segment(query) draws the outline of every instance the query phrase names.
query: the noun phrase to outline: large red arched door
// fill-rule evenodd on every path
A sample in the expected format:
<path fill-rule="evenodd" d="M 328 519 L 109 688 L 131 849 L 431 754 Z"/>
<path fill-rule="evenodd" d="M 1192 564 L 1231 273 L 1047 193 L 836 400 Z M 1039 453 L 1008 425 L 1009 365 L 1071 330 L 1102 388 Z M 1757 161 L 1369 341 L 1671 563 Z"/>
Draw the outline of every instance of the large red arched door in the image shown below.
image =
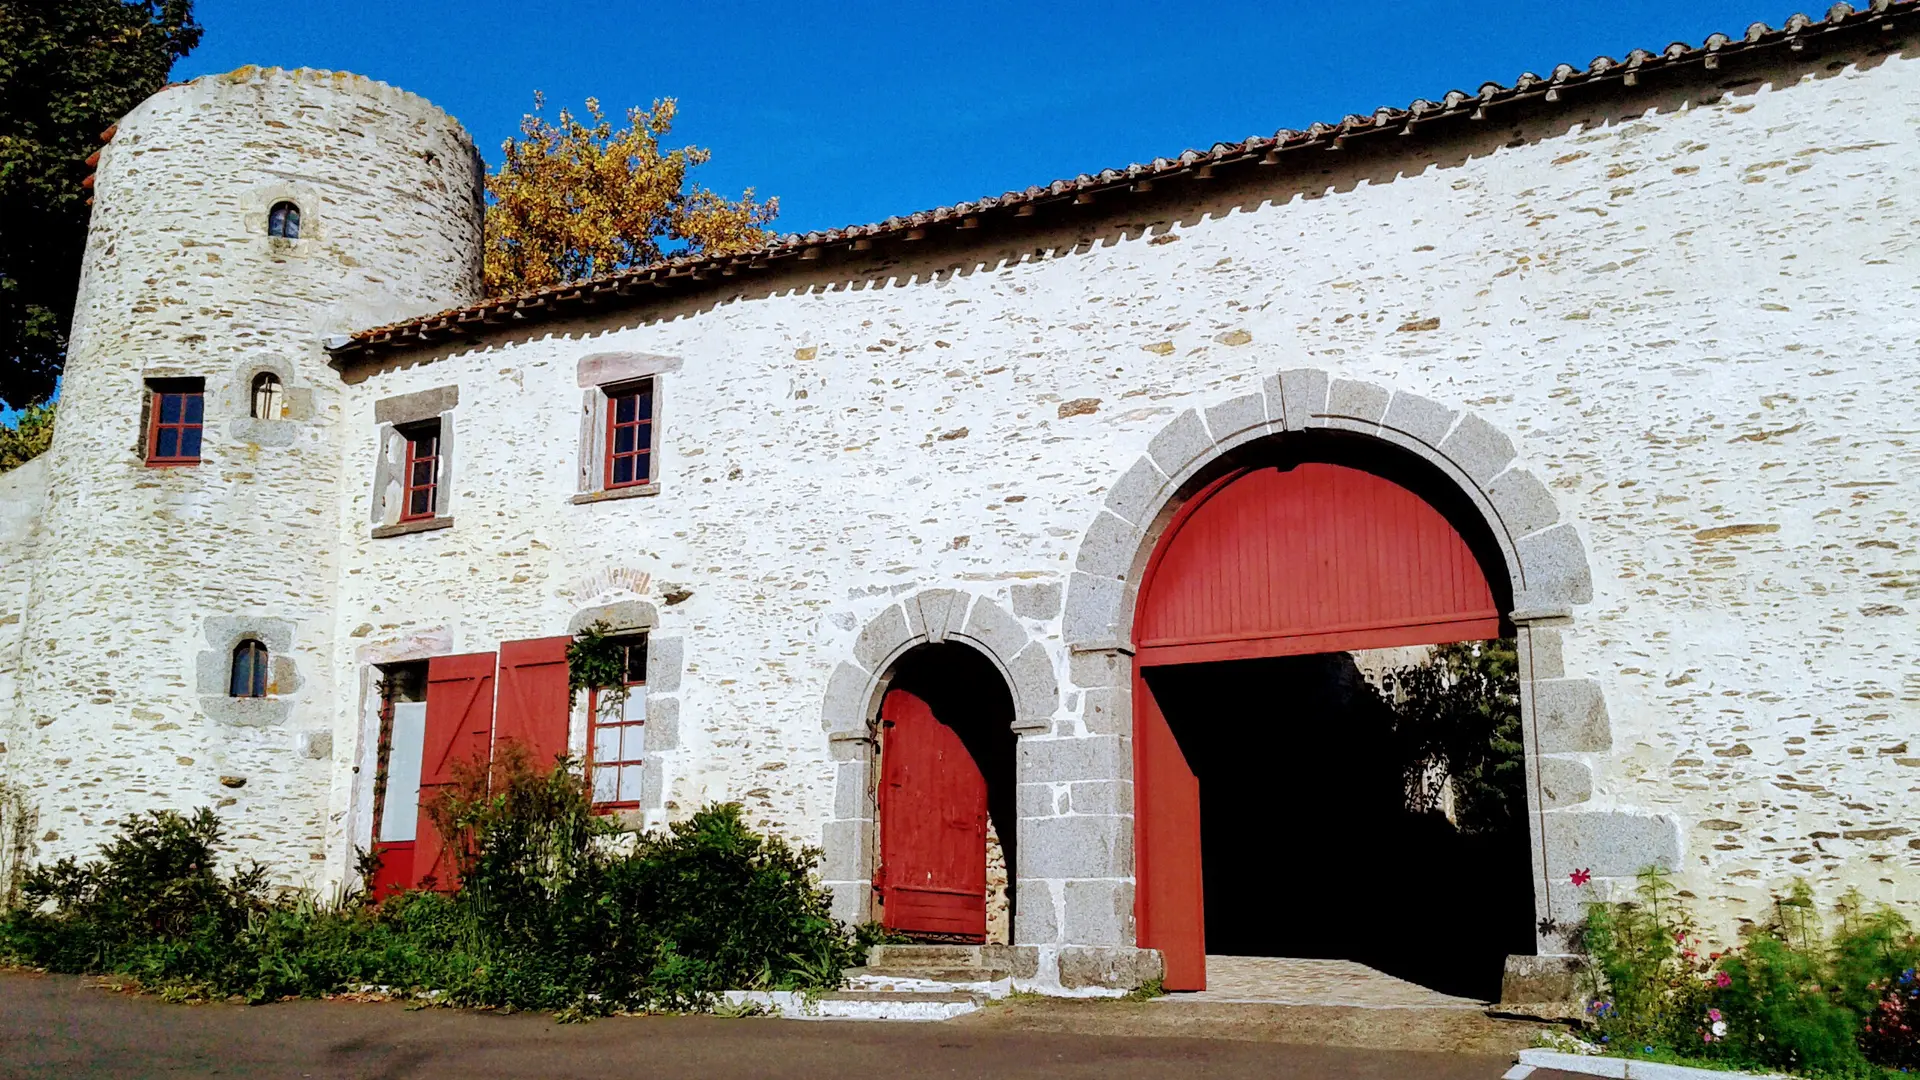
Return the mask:
<path fill-rule="evenodd" d="M 1135 619 L 1136 936 L 1140 945 L 1163 951 L 1168 990 L 1205 988 L 1205 940 L 1200 827 L 1200 787 L 1142 673 L 1155 666 L 1441 643 L 1499 637 L 1502 623 L 1490 584 L 1467 543 L 1439 511 L 1409 490 L 1374 474 L 1338 465 L 1311 462 L 1286 470 L 1270 467 L 1230 473 L 1189 500 L 1170 524 L 1149 562 Z"/>
<path fill-rule="evenodd" d="M 986 931 L 986 843 L 989 791 L 982 771 L 955 730 L 936 716 L 927 701 L 903 689 L 892 689 L 882 701 L 881 783 L 879 797 L 881 859 L 874 883 L 883 908 L 883 923 L 889 930 L 983 943 Z"/>

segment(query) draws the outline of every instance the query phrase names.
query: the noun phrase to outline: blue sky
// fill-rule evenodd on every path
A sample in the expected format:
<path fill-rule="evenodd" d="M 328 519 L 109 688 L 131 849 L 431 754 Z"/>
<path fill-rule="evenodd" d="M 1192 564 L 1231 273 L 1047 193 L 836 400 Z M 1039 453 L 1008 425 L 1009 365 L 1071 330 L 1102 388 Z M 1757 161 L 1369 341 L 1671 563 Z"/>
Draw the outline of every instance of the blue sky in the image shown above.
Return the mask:
<path fill-rule="evenodd" d="M 297 5 L 249 0 L 198 0 L 205 40 L 175 71 L 180 79 L 250 64 L 348 69 L 420 93 L 464 122 L 492 161 L 539 89 L 553 108 L 595 95 L 612 110 L 673 95 L 682 105 L 673 141 L 710 147 L 715 159 L 700 172 L 707 185 L 730 195 L 749 185 L 782 199 L 781 232 L 860 223 L 1229 140 L 1478 86 L 1566 63 L 1739 31 L 1756 19 L 1778 26 L 1792 13 L 1785 0 L 1497 0 L 1352 4 L 1110 1 L 1098 4 L 976 2 L 638 3 L 615 0 L 319 0 Z"/>

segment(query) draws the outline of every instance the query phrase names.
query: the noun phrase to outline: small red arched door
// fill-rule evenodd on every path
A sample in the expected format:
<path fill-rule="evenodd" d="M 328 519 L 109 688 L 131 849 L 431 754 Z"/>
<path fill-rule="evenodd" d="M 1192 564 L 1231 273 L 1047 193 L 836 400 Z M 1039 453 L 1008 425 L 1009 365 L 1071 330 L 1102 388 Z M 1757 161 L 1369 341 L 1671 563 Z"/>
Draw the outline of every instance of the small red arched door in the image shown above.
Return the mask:
<path fill-rule="evenodd" d="M 1189 500 L 1170 524 L 1148 564 L 1135 623 L 1136 922 L 1139 945 L 1163 951 L 1168 989 L 1197 990 L 1206 987 L 1199 784 L 1141 673 L 1149 667 L 1485 639 L 1500 636 L 1500 615 L 1489 582 L 1465 540 L 1438 510 L 1405 488 L 1365 470 L 1313 462 L 1286 470 L 1270 467 L 1230 473 Z"/>
<path fill-rule="evenodd" d="M 950 940 L 984 942 L 986 929 L 986 842 L 989 791 L 982 771 L 956 731 L 936 716 L 928 701 L 904 689 L 890 689 L 882 703 L 881 781 L 879 799 L 881 859 L 873 881 L 887 929 Z"/>

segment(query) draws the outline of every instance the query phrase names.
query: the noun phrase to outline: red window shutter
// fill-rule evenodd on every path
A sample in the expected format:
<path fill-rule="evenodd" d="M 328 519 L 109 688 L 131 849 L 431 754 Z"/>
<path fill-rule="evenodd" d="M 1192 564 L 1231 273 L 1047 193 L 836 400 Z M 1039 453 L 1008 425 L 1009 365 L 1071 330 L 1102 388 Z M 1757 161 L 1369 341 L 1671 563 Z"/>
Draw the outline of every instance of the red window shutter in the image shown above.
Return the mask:
<path fill-rule="evenodd" d="M 555 759 L 567 753 L 570 722 L 569 674 L 566 651 L 573 639 L 569 635 L 549 638 L 502 642 L 499 654 L 498 712 L 494 729 L 495 748 L 510 740 L 518 742 L 527 752 L 531 763 L 536 769 L 551 770 Z"/>
<path fill-rule="evenodd" d="M 437 891 L 450 892 L 457 886 L 457 859 L 435 827 L 427 809 L 438 794 L 454 782 L 456 768 L 464 763 L 485 764 L 489 755 L 493 726 L 496 656 L 493 652 L 431 658 L 429 662 L 426 718 L 420 790 L 420 816 L 413 862 L 417 882 L 433 876 Z"/>

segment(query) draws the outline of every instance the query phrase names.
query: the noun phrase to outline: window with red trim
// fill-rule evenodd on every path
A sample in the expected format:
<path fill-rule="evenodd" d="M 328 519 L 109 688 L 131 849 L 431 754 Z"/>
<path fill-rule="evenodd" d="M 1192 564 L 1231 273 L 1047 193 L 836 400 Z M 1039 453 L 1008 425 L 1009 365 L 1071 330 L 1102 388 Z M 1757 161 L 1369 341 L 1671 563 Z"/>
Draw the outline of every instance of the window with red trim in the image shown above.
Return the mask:
<path fill-rule="evenodd" d="M 607 421 L 605 487 L 610 490 L 647 484 L 652 480 L 651 458 L 653 427 L 653 385 L 651 379 L 607 390 Z"/>
<path fill-rule="evenodd" d="M 406 459 L 402 498 L 402 510 L 399 520 L 403 522 L 430 519 L 436 515 L 440 469 L 440 426 L 438 421 L 430 421 L 402 430 L 406 443 Z"/>
<path fill-rule="evenodd" d="M 150 466 L 197 465 L 201 459 L 204 412 L 204 379 L 155 381 L 149 384 L 150 399 L 146 462 Z"/>
<path fill-rule="evenodd" d="M 592 691 L 589 704 L 590 720 L 587 770 L 594 808 L 604 810 L 632 809 L 640 807 L 643 777 L 646 700 L 645 678 L 647 647 L 646 635 L 635 635 L 620 642 L 625 652 L 623 695 L 603 689 Z"/>

